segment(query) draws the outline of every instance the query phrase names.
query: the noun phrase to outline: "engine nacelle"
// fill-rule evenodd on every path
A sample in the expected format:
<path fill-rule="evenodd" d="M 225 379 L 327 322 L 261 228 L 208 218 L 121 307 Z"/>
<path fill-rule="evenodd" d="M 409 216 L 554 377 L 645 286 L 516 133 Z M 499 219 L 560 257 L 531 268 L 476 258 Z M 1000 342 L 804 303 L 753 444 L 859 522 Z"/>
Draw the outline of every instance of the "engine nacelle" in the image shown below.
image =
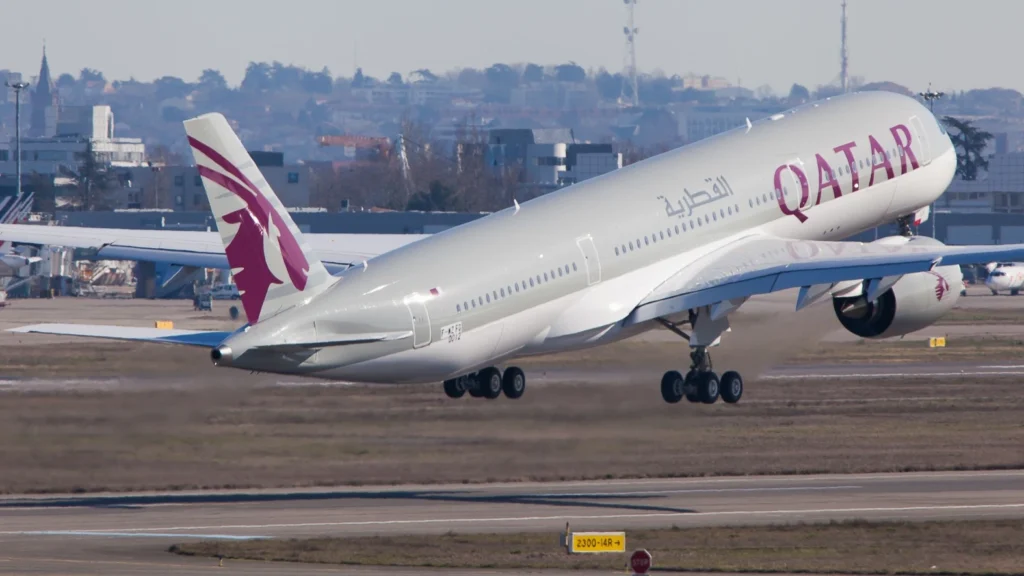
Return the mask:
<path fill-rule="evenodd" d="M 833 303 L 837 317 L 844 328 L 855 335 L 865 338 L 884 338 L 904 335 L 924 328 L 934 323 L 953 308 L 959 297 L 962 284 L 962 272 L 958 265 L 936 267 L 931 271 L 905 275 L 874 301 L 867 301 L 865 294 L 861 294 L 834 298 Z M 878 243 L 894 244 L 900 241 L 907 242 L 905 238 L 894 237 L 877 240 Z M 927 237 L 916 237 L 909 241 L 942 244 L 937 241 Z"/>

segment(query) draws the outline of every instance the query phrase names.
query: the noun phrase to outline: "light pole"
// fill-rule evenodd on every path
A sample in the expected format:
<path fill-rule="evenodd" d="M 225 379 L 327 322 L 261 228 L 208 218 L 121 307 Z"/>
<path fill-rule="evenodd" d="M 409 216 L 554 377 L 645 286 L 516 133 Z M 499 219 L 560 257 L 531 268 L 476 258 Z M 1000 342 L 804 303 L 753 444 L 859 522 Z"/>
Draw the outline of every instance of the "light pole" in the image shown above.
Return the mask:
<path fill-rule="evenodd" d="M 925 92 L 917 94 L 928 103 L 930 112 L 934 115 L 933 109 L 935 101 L 943 97 L 944 93 L 940 91 L 938 92 L 932 90 L 930 82 L 928 88 Z M 937 214 L 936 203 L 933 203 L 931 207 L 932 227 L 932 237 L 935 238 L 937 234 Z"/>
<path fill-rule="evenodd" d="M 11 83 L 5 80 L 5 85 L 15 91 L 16 99 L 16 146 L 15 150 L 16 158 L 16 199 L 20 199 L 22 192 L 22 164 L 20 145 L 21 141 L 20 132 L 20 92 L 30 85 L 25 82 L 21 82 Z"/>

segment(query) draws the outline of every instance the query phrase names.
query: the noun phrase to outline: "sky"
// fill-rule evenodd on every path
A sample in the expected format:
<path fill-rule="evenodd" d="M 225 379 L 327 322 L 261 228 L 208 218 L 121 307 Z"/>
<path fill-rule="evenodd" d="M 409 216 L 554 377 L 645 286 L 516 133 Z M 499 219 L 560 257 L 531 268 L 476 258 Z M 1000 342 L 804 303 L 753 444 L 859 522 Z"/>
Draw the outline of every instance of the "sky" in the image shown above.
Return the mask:
<path fill-rule="evenodd" d="M 249 61 L 278 61 L 318 70 L 327 66 L 334 75 L 351 76 L 356 65 L 377 78 L 427 67 L 435 73 L 465 67 L 483 68 L 497 62 L 555 64 L 573 61 L 585 68 L 623 69 L 626 10 L 623 0 L 151 0 L 34 0 L 4 3 L 0 11 L 5 26 L 0 38 L 0 67 L 36 76 L 44 41 L 54 76 L 88 67 L 101 70 L 108 79 L 151 80 L 168 74 L 195 81 L 204 68 L 220 69 L 230 84 L 238 84 Z M 711 74 L 752 89 L 767 84 L 783 95 L 795 81 L 811 88 L 836 81 L 839 73 L 840 0 L 638 0 L 636 11 L 638 69 L 642 72 Z M 1019 23 L 1024 21 L 1024 1 L 997 0 L 848 0 L 850 73 L 869 82 L 890 80 L 920 91 L 931 85 L 940 90 L 1003 87 L 1024 91 L 1024 66 L 1019 66 Z"/>

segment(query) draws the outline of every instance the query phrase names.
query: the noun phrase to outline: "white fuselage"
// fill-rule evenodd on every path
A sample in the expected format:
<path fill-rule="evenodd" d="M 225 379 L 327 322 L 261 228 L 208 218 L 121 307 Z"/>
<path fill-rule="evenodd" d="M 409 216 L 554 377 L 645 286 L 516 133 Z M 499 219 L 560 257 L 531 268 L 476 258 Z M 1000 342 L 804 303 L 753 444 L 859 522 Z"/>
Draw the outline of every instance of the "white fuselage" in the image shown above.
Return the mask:
<path fill-rule="evenodd" d="M 1024 265 L 1019 265 L 1016 263 L 1003 264 L 989 271 L 989 274 L 985 282 L 986 287 L 994 293 L 1009 291 L 1014 292 L 1021 290 L 1024 286 Z"/>
<path fill-rule="evenodd" d="M 653 322 L 626 327 L 621 322 L 640 301 L 670 277 L 723 246 L 745 236 L 764 235 L 807 240 L 839 240 L 912 213 L 934 201 L 948 186 L 956 169 L 956 154 L 944 131 L 927 109 L 912 99 L 887 93 L 860 93 L 806 106 L 656 157 L 419 241 L 371 260 L 367 266 L 344 272 L 336 285 L 306 305 L 260 321 L 224 342 L 235 353 L 232 366 L 270 372 L 299 373 L 346 380 L 389 383 L 439 381 L 516 357 L 600 345 L 652 328 Z M 258 349 L 269 344 L 337 340 L 339 335 L 404 333 L 409 337 L 323 348 L 303 353 L 268 355 Z"/>

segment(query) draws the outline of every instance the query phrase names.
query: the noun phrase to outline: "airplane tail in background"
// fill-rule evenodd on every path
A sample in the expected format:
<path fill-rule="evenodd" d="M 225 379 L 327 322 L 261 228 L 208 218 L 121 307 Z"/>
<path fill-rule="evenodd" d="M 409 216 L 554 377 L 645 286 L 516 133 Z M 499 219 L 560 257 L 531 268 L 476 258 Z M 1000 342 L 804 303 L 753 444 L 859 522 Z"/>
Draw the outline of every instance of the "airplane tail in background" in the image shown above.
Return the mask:
<path fill-rule="evenodd" d="M 223 115 L 211 113 L 183 122 L 225 249 L 225 253 L 239 291 L 248 322 L 253 324 L 285 309 L 308 302 L 310 298 L 324 291 L 338 279 L 328 273 L 320 261 L 313 257 L 310 248 L 284 207 L 266 181 Z"/>
<path fill-rule="evenodd" d="M 26 194 L 24 192 L 20 195 L 16 196 L 7 196 L 0 200 L 0 224 L 15 224 L 26 219 L 31 211 L 33 204 L 34 196 L 34 192 L 30 192 Z M 6 242 L 0 241 L 0 251 L 5 250 L 8 246 Z"/>

